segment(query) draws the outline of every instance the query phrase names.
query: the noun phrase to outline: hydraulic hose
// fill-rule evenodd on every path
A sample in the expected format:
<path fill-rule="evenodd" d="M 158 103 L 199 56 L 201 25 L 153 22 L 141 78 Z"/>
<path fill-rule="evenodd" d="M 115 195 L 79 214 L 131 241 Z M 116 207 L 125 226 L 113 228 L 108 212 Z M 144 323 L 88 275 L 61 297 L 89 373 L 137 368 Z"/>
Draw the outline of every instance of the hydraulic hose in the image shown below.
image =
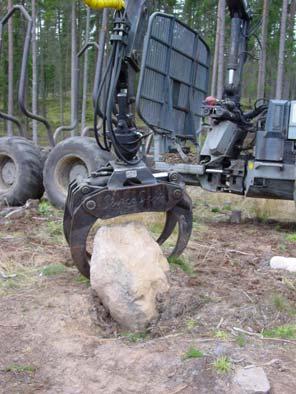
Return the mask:
<path fill-rule="evenodd" d="M 94 9 L 113 8 L 117 10 L 123 10 L 121 9 L 125 8 L 125 1 L 123 0 L 83 0 L 86 5 L 91 8 Z"/>

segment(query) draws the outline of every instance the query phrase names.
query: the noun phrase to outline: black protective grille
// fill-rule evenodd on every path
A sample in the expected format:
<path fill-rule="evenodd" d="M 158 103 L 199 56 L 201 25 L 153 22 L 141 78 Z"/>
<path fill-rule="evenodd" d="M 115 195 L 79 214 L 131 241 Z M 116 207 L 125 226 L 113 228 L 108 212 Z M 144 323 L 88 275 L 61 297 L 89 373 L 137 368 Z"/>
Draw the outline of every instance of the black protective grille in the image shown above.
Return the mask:
<path fill-rule="evenodd" d="M 137 103 L 138 113 L 148 126 L 160 132 L 170 134 L 174 137 L 186 137 L 195 138 L 196 132 L 200 127 L 201 111 L 202 103 L 207 92 L 208 84 L 210 56 L 209 49 L 205 42 L 200 38 L 199 34 L 172 16 L 160 13 L 156 13 L 151 16 L 144 47 L 143 60 L 138 90 Z"/>

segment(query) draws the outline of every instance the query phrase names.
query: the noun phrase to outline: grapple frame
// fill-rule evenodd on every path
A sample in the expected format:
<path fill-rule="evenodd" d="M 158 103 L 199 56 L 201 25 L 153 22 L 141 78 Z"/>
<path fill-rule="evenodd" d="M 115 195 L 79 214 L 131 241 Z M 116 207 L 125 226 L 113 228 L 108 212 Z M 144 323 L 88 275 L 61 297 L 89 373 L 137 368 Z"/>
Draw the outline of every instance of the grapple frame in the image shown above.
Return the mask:
<path fill-rule="evenodd" d="M 185 191 L 184 186 L 179 175 L 175 173 L 169 174 L 153 174 L 143 162 L 134 167 L 127 169 L 113 162 L 109 166 L 98 171 L 82 183 L 74 181 L 70 186 L 64 217 L 64 231 L 66 239 L 70 247 L 73 260 L 78 269 L 84 276 L 89 277 L 89 264 L 91 256 L 87 251 L 87 240 L 90 230 L 98 219 L 108 219 L 129 214 L 148 212 L 166 212 L 166 221 L 163 231 L 158 240 L 158 244 L 163 244 L 169 237 L 178 224 L 179 230 L 177 242 L 172 255 L 180 255 L 188 243 L 192 230 L 192 209 L 191 200 Z"/>

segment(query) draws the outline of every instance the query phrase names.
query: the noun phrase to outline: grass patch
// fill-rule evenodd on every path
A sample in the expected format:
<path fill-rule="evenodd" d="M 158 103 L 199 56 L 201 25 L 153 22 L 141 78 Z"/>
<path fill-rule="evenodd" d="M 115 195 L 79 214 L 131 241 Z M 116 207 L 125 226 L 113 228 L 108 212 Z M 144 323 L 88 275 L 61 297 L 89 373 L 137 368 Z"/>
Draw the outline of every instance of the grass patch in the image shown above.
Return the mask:
<path fill-rule="evenodd" d="M 50 243 L 58 244 L 60 245 L 64 243 L 65 243 L 64 236 L 62 221 L 60 220 L 56 220 L 58 221 L 48 221 L 43 228 L 43 232 L 42 237 L 47 239 Z"/>
<path fill-rule="evenodd" d="M 5 368 L 5 372 L 23 373 L 33 373 L 36 371 L 36 367 L 32 365 L 25 365 L 15 364 L 11 364 Z"/>
<path fill-rule="evenodd" d="M 154 222 L 149 225 L 149 229 L 152 233 L 156 235 L 160 235 L 162 233 L 164 226 L 162 223 L 158 222 Z"/>
<path fill-rule="evenodd" d="M 129 340 L 129 342 L 136 343 L 141 342 L 147 339 L 148 337 L 148 333 L 146 332 L 131 333 L 127 332 L 129 333 L 124 333 L 121 335 Z"/>
<path fill-rule="evenodd" d="M 293 324 L 289 325 L 285 325 L 277 327 L 271 329 L 267 329 L 263 331 L 263 336 L 266 338 L 272 338 L 291 339 L 296 339 L 296 324 Z"/>
<path fill-rule="evenodd" d="M 190 347 L 184 355 L 183 358 L 185 359 L 200 358 L 204 356 L 203 352 L 193 347 Z"/>
<path fill-rule="evenodd" d="M 232 364 L 228 357 L 224 356 L 216 359 L 213 363 L 213 367 L 215 368 L 218 373 L 222 374 L 226 374 L 230 372 L 232 367 Z"/>
<path fill-rule="evenodd" d="M 214 333 L 214 337 L 221 340 L 227 340 L 228 338 L 228 333 L 222 330 L 218 330 Z"/>
<path fill-rule="evenodd" d="M 287 310 L 288 306 L 287 300 L 282 296 L 277 294 L 274 294 L 272 298 L 272 302 L 275 307 L 277 310 L 278 311 L 282 312 Z"/>
<path fill-rule="evenodd" d="M 38 208 L 38 213 L 41 215 L 45 216 L 49 216 L 52 212 L 52 208 L 51 204 L 48 201 L 44 200 L 40 202 Z"/>
<path fill-rule="evenodd" d="M 247 340 L 246 342 L 246 338 L 245 335 L 241 334 L 239 334 L 236 338 L 236 340 L 235 340 L 238 346 L 242 348 L 245 347 Z"/>
<path fill-rule="evenodd" d="M 211 212 L 214 213 L 221 213 L 221 209 L 217 207 L 215 207 L 211 209 Z"/>
<path fill-rule="evenodd" d="M 292 243 L 296 243 L 296 233 L 291 233 L 293 234 L 288 234 L 286 237 L 286 239 L 287 241 Z"/>
<path fill-rule="evenodd" d="M 47 276 L 47 277 L 51 276 L 55 276 L 63 273 L 66 271 L 66 267 L 62 264 L 52 264 L 47 266 L 46 266 L 42 269 L 41 274 L 43 276 Z"/>
<path fill-rule="evenodd" d="M 188 261 L 183 257 L 170 256 L 168 259 L 169 264 L 178 266 L 182 271 L 191 276 L 194 276 L 193 268 L 192 267 Z"/>
<path fill-rule="evenodd" d="M 62 224 L 59 220 L 59 222 L 53 221 L 49 221 L 47 224 L 47 228 L 50 236 L 53 237 L 63 236 L 63 231 Z"/>
<path fill-rule="evenodd" d="M 287 313 L 291 316 L 294 316 L 296 313 L 296 308 L 292 306 L 288 300 L 286 298 L 279 294 L 275 294 L 272 298 L 272 302 L 276 310 L 283 313 Z"/>
<path fill-rule="evenodd" d="M 79 283 L 85 284 L 89 286 L 90 286 L 90 279 L 89 279 L 84 276 L 80 274 L 75 278 L 75 280 L 78 284 Z"/>
<path fill-rule="evenodd" d="M 5 295 L 16 290 L 30 287 L 36 282 L 38 281 L 38 268 L 31 265 L 24 265 L 20 263 L 13 261 L 9 260 L 5 262 L 0 262 L 0 271 L 3 272 L 3 276 L 0 274 L 0 296 Z"/>
<path fill-rule="evenodd" d="M 186 321 L 186 325 L 187 329 L 191 331 L 192 330 L 198 326 L 198 322 L 197 321 L 193 319 L 190 319 Z"/>

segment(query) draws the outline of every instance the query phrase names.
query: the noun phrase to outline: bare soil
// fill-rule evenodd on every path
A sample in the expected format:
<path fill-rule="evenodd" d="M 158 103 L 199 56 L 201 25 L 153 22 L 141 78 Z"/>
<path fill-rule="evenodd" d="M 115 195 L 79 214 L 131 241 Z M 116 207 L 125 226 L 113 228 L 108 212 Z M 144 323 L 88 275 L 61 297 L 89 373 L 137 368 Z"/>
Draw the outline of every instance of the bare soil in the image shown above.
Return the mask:
<path fill-rule="evenodd" d="M 275 255 L 296 256 L 296 243 L 287 240 L 287 235 L 296 231 L 294 224 L 250 218 L 237 225 L 230 224 L 227 210 L 214 209 L 208 202 L 198 199 L 196 203 L 194 233 L 185 254 L 193 273 L 187 274 L 173 264 L 170 276 L 171 290 L 168 299 L 160 301 L 161 318 L 144 333 L 126 333 L 115 324 L 101 307 L 88 284 L 71 265 L 70 255 L 61 233 L 61 215 L 53 210 L 40 214 L 37 208 L 27 210 L 17 218 L 0 216 L 0 393 L 64 393 L 68 394 L 117 393 L 202 393 L 241 393 L 234 384 L 233 377 L 236 368 L 252 365 L 263 366 L 272 387 L 272 392 L 283 394 L 295 393 L 296 381 L 296 339 L 261 339 L 260 334 L 264 330 L 288 324 L 296 324 L 296 275 L 273 270 L 268 267 L 269 259 Z M 213 366 L 216 359 L 223 356 L 230 360 L 231 370 L 223 374 Z M 186 358 L 186 352 L 193 347 L 204 354 L 199 358 Z M 57 265 L 66 264 L 66 268 L 51 272 L 46 270 Z M 237 329 L 249 332 L 242 335 Z"/>

